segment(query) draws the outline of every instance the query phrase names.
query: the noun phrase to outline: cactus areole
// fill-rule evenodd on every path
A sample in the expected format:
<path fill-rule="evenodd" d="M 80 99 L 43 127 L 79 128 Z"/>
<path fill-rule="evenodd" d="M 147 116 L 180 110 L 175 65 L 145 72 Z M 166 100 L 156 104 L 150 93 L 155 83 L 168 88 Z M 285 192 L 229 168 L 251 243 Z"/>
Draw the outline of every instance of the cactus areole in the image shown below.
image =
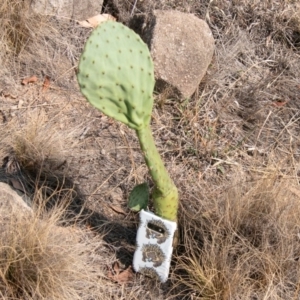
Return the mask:
<path fill-rule="evenodd" d="M 153 63 L 147 45 L 142 41 L 140 37 L 127 27 L 119 23 L 111 21 L 107 21 L 99 25 L 91 34 L 87 41 L 83 52 L 80 58 L 78 75 L 77 76 L 80 87 L 82 93 L 90 103 L 105 114 L 125 124 L 136 131 L 146 163 L 155 184 L 155 189 L 152 195 L 156 214 L 163 218 L 173 221 L 177 220 L 178 200 L 178 192 L 166 169 L 156 148 L 150 127 L 151 114 L 153 105 L 154 74 L 153 67 Z"/>

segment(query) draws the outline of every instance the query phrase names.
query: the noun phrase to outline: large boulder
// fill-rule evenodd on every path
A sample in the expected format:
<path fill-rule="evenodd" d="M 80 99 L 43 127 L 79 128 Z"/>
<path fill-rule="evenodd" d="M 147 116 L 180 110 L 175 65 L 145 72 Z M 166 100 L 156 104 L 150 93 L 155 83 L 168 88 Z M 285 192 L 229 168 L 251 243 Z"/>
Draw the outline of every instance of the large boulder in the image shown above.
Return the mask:
<path fill-rule="evenodd" d="M 32 0 L 31 4 L 31 8 L 35 13 L 45 15 L 54 15 L 58 17 L 71 18 L 81 21 L 98 14 L 101 13 L 103 2 L 103 0 L 79 0 L 81 1 L 73 0 Z"/>
<path fill-rule="evenodd" d="M 150 15 L 138 14 L 131 20 L 130 27 L 138 33 L 149 46 L 155 67 L 156 88 L 159 92 L 167 86 L 172 86 L 179 95 L 185 98 L 190 97 L 196 90 L 201 80 L 205 74 L 213 56 L 215 46 L 213 37 L 210 29 L 206 22 L 191 14 L 184 13 L 177 11 L 170 11 L 154 10 Z"/>

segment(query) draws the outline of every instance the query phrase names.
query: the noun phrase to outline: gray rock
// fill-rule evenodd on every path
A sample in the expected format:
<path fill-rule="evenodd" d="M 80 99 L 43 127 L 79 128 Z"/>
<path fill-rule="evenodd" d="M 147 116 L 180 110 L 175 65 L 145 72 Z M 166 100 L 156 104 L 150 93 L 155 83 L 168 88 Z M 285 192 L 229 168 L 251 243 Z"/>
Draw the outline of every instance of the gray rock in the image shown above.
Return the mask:
<path fill-rule="evenodd" d="M 17 193 L 15 190 L 14 190 L 7 184 L 0 182 L 0 237 L 2 240 L 2 242 L 9 236 L 11 231 L 12 225 L 18 223 L 19 220 L 31 220 L 33 216 L 33 211 L 23 200 Z"/>
<path fill-rule="evenodd" d="M 31 8 L 34 13 L 45 15 L 54 15 L 58 17 L 72 18 L 80 21 L 91 17 L 100 13 L 101 13 L 103 2 L 103 0 L 78 0 L 80 1 L 74 0 L 32 0 L 31 4 Z"/>
<path fill-rule="evenodd" d="M 137 32 L 148 45 L 154 62 L 155 70 L 155 77 L 157 81 L 156 88 L 159 92 L 167 86 L 172 86 L 179 95 L 186 98 L 190 97 L 195 91 L 206 72 L 213 55 L 215 46 L 213 37 L 210 29 L 206 22 L 191 14 L 188 14 L 177 11 L 170 11 L 154 10 L 152 14 L 148 15 L 138 14 L 131 20 L 130 27 Z"/>
<path fill-rule="evenodd" d="M 38 214 L 35 214 L 33 210 L 29 207 L 18 193 L 6 183 L 0 182 L 0 237 L 2 241 L 6 238 L 13 232 L 18 232 L 17 226 L 23 225 L 28 227 L 29 223 L 30 224 L 34 225 L 31 227 L 32 231 L 34 227 L 39 228 L 36 226 L 42 226 L 42 228 L 48 227 L 51 231 L 51 235 L 59 236 L 58 235 L 64 236 L 64 241 L 75 241 L 79 243 L 82 235 L 82 231 L 74 227 L 62 227 L 58 226 L 51 222 L 48 224 L 38 218 Z M 37 228 L 35 232 L 39 232 Z"/>
<path fill-rule="evenodd" d="M 12 214 L 25 214 L 32 213 L 32 209 L 29 207 L 18 193 L 14 190 L 7 184 L 0 182 L 0 214 L 2 217 L 14 215 Z"/>

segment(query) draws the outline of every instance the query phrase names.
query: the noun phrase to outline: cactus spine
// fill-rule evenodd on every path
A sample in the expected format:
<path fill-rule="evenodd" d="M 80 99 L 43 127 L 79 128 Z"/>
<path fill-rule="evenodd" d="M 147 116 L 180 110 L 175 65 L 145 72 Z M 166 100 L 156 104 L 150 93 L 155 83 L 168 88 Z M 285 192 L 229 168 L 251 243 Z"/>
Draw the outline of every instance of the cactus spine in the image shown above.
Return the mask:
<path fill-rule="evenodd" d="M 117 22 L 108 21 L 99 25 L 92 33 L 87 41 L 79 63 L 78 81 L 80 86 L 80 90 L 90 103 L 107 115 L 125 124 L 136 131 L 148 168 L 156 186 L 152 196 L 157 215 L 175 222 L 177 218 L 178 200 L 178 192 L 166 169 L 156 148 L 150 127 L 151 114 L 153 105 L 154 74 L 153 67 L 153 63 L 147 45 L 132 30 Z"/>

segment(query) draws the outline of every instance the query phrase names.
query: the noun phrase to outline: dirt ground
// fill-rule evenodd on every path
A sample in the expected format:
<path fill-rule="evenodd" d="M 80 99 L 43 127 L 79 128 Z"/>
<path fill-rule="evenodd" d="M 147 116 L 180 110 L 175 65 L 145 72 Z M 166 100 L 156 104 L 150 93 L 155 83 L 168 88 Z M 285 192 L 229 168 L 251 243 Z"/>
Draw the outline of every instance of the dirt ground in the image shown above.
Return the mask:
<path fill-rule="evenodd" d="M 127 25 L 133 13 L 146 13 L 153 9 L 175 9 L 193 14 L 207 21 L 213 33 L 216 43 L 216 52 L 206 75 L 192 99 L 178 99 L 170 97 L 167 90 L 160 94 L 155 93 L 155 105 L 152 116 L 152 127 L 157 146 L 170 173 L 180 192 L 181 206 L 179 220 L 186 230 L 181 229 L 181 242 L 174 255 L 170 280 L 164 285 L 138 275 L 134 279 L 122 286 L 115 282 L 115 299 L 138 299 L 141 292 L 145 293 L 142 299 L 264 299 L 298 299 L 299 285 L 293 274 L 288 278 L 288 291 L 274 289 L 268 294 L 268 285 L 253 283 L 257 275 L 251 275 L 251 289 L 233 290 L 234 283 L 244 286 L 241 282 L 233 280 L 225 284 L 225 276 L 221 278 L 192 279 L 188 269 L 198 270 L 192 263 L 187 267 L 188 258 L 181 259 L 186 252 L 191 254 L 187 241 L 188 237 L 196 241 L 193 247 L 201 247 L 206 235 L 197 231 L 206 226 L 199 218 L 216 224 L 224 215 L 222 199 L 229 199 L 234 195 L 240 199 L 249 195 L 253 187 L 270 175 L 274 180 L 265 190 L 273 191 L 280 184 L 294 197 L 295 205 L 299 204 L 300 148 L 300 8 L 297 1 L 176 1 L 104 1 L 103 13 L 109 13 Z M 135 185 L 146 181 L 152 188 L 152 182 L 142 156 L 135 133 L 124 125 L 111 119 L 89 105 L 80 93 L 76 79 L 77 64 L 84 42 L 92 29 L 81 28 L 75 21 L 58 20 L 54 17 L 37 19 L 39 26 L 24 17 L 22 22 L 27 22 L 29 30 L 21 33 L 18 40 L 22 39 L 18 48 L 15 41 L 10 40 L 16 48 L 12 51 L 8 42 L 6 54 L 1 57 L 3 67 L 0 71 L 0 117 L 1 159 L 0 180 L 8 183 L 16 188 L 15 178 L 22 183 L 21 192 L 33 195 L 37 184 L 48 186 L 50 191 L 72 188 L 74 192 L 73 202 L 69 206 L 72 217 L 82 215 L 84 220 L 83 224 L 105 241 L 107 250 L 114 258 L 125 269 L 131 265 L 134 251 L 138 217 L 127 208 L 127 200 L 130 192 Z M 258 220 L 253 214 L 240 216 L 249 229 Z M 200 283 L 206 287 L 214 284 L 210 290 L 199 287 Z M 17 168 L 9 169 L 11 162 L 15 162 Z M 216 214 L 216 203 L 220 203 L 220 211 Z M 28 83 L 22 80 L 37 76 Z M 297 244 L 290 253 L 300 250 Z M 36 27 L 34 40 L 30 33 Z M 60 197 L 55 197 L 50 201 L 60 201 Z M 235 258 L 240 255 L 237 249 Z M 186 223 L 189 217 L 192 223 Z M 211 262 L 211 269 L 216 268 Z"/>

